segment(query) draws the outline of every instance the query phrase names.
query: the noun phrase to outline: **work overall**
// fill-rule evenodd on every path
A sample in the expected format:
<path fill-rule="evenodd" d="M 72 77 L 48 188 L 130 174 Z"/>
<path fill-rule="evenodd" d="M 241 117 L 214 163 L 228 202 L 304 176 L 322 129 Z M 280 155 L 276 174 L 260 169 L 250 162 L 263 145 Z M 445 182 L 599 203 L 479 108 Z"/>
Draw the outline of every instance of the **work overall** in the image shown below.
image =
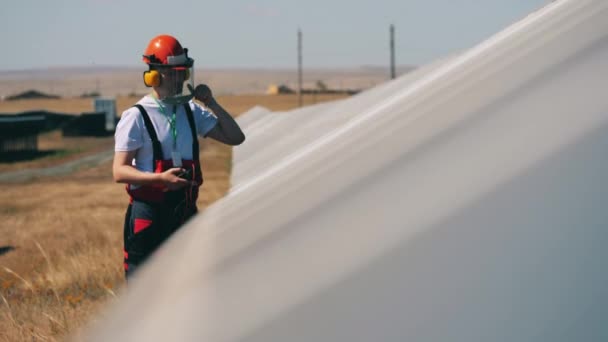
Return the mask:
<path fill-rule="evenodd" d="M 195 123 L 192 111 L 188 104 L 184 104 L 192 136 L 192 160 L 182 160 L 182 169 L 190 170 L 191 180 L 197 184 L 174 191 L 168 191 L 163 184 L 142 186 L 134 189 L 127 185 L 127 191 L 130 196 L 130 202 L 125 216 L 124 231 L 124 268 L 127 279 L 135 272 L 136 268 L 140 265 L 166 240 L 197 212 L 196 201 L 198 197 L 199 188 L 203 180 L 199 157 L 199 148 Z M 142 115 L 147 130 L 152 141 L 153 151 L 153 169 L 155 173 L 161 173 L 173 167 L 173 159 L 164 159 L 161 145 L 148 114 L 141 105 L 136 105 Z"/>

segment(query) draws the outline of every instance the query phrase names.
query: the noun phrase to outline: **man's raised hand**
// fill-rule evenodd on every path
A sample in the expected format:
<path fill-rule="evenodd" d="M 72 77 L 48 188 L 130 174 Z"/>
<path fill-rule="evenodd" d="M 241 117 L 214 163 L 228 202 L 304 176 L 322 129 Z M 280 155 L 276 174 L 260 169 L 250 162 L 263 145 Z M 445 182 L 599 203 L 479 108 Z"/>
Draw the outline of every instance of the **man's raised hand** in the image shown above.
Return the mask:
<path fill-rule="evenodd" d="M 199 84 L 195 89 L 189 84 L 188 83 L 188 88 L 194 97 L 196 99 L 200 101 L 206 106 L 208 107 L 213 103 L 214 99 L 211 90 L 207 85 L 203 84 Z"/>

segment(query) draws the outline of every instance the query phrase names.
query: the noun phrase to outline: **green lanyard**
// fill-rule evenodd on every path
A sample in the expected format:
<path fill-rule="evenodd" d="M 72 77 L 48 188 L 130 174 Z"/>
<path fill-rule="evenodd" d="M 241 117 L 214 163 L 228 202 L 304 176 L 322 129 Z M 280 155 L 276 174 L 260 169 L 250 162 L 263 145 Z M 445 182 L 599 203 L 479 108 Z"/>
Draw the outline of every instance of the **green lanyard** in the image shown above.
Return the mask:
<path fill-rule="evenodd" d="M 159 105 L 159 109 L 161 112 L 166 118 L 170 126 L 173 138 L 173 151 L 177 150 L 177 137 L 176 116 L 176 106 L 173 106 L 172 116 L 167 115 L 164 109 L 164 108 L 158 100 L 154 97 L 153 98 L 158 105 Z"/>

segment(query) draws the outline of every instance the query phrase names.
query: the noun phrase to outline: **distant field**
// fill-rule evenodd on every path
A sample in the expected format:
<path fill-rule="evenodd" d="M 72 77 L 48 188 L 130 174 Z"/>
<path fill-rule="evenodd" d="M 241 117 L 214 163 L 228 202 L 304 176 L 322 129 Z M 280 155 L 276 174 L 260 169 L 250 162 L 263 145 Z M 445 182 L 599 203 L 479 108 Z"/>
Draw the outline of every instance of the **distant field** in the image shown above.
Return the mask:
<path fill-rule="evenodd" d="M 116 300 L 123 286 L 122 253 L 122 228 L 124 213 L 128 200 L 123 186 L 112 181 L 110 162 L 97 167 L 81 170 L 69 176 L 42 178 L 22 183 L 3 183 L 0 199 L 0 300 L 0 341 L 61 341 L 68 335 L 77 335 L 80 328 L 91 322 L 105 305 Z M 205 177 L 205 182 L 197 205 L 202 210 L 223 196 L 228 191 L 232 149 L 206 138 L 201 145 L 201 156 Z M 80 149 L 71 155 L 9 164 L 0 164 L 0 172 L 28 167 L 40 167 L 52 165 L 89 153 L 112 148 L 113 138 L 64 138 L 56 131 L 41 136 L 40 149 Z M 236 115 L 256 105 L 261 105 L 276 111 L 297 108 L 297 97 L 293 95 L 279 96 L 251 96 L 219 96 L 219 102 Z M 37 109 L 76 113 L 89 110 L 90 100 L 70 99 L 48 101 L 20 101 L 12 103 L 0 102 L 0 113 Z M 306 96 L 304 102 L 308 104 L 335 99 L 336 96 Z M 135 98 L 120 98 L 117 107 L 121 110 L 132 104 Z"/>
<path fill-rule="evenodd" d="M 26 100 L 0 101 L 0 114 L 12 114 L 25 111 L 36 110 L 44 110 L 55 112 L 77 114 L 94 111 L 93 100 L 88 98 L 67 98 L 63 99 L 42 99 Z M 228 111 L 237 115 L 246 111 L 257 105 L 262 106 L 276 110 L 283 110 L 298 107 L 298 96 L 293 94 L 277 95 L 251 94 L 253 95 L 220 95 L 216 97 L 218 100 Z M 303 96 L 303 104 L 308 105 L 336 99 L 344 98 L 347 95 L 333 94 L 322 94 L 312 95 L 308 94 Z M 116 98 L 118 115 L 127 108 L 135 104 L 142 97 L 126 97 L 120 96 Z"/>
<path fill-rule="evenodd" d="M 116 97 L 125 97 L 131 94 L 144 94 L 150 90 L 143 85 L 142 73 L 145 69 L 145 64 L 138 67 L 122 68 L 117 67 L 75 68 L 57 68 L 41 70 L 7 71 L 0 71 L 0 99 L 29 90 L 35 90 L 64 97 L 75 98 L 87 93 L 98 92 L 103 96 Z M 211 69 L 197 68 L 195 72 L 195 82 L 208 84 L 217 95 L 264 94 L 270 85 L 285 85 L 293 89 L 297 89 L 298 75 L 295 69 Z M 359 68 L 331 69 L 315 69 L 305 68 L 303 76 L 303 87 L 311 89 L 316 88 L 319 81 L 331 89 L 367 89 L 385 81 L 389 79 L 389 68 L 377 67 L 361 67 Z M 397 69 L 399 74 L 412 70 L 412 66 L 404 66 Z"/>

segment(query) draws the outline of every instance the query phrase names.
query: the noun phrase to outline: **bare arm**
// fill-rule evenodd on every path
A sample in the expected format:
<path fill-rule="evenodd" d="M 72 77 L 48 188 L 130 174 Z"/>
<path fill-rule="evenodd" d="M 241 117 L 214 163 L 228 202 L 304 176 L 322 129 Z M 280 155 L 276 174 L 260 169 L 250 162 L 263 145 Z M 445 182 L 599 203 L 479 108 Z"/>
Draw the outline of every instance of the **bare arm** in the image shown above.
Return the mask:
<path fill-rule="evenodd" d="M 115 153 L 113 163 L 113 174 L 114 180 L 118 183 L 126 183 L 136 185 L 148 185 L 157 184 L 164 185 L 170 190 L 176 190 L 190 184 L 190 181 L 180 178 L 177 175 L 183 170 L 179 168 L 172 168 L 162 173 L 152 173 L 139 171 L 131 165 L 133 158 L 135 157 L 136 151 L 119 151 Z"/>
<path fill-rule="evenodd" d="M 217 124 L 208 134 L 208 136 L 223 143 L 230 145 L 239 145 L 244 142 L 245 136 L 239 126 L 229 113 L 213 98 L 211 91 L 207 86 L 202 84 L 197 86 L 195 90 L 189 87 L 196 99 L 200 101 L 215 114 L 218 120 Z"/>

